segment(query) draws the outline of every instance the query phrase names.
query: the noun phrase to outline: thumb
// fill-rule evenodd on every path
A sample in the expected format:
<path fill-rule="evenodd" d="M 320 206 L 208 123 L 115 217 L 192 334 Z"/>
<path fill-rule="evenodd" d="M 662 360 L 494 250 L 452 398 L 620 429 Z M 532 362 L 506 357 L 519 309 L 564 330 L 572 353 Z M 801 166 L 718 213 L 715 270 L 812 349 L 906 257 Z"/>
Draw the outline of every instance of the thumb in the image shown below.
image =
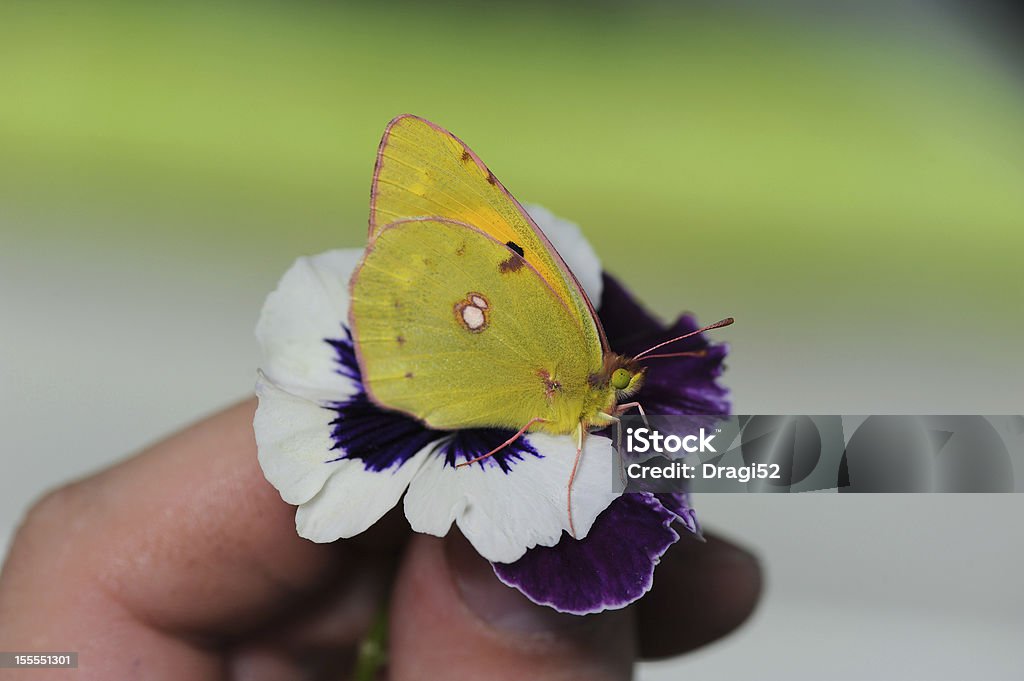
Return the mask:
<path fill-rule="evenodd" d="M 582 617 L 559 613 L 547 607 L 534 604 L 516 590 L 499 582 L 490 565 L 455 531 L 445 539 L 414 534 L 398 576 L 391 607 L 390 678 L 394 681 L 441 678 L 451 681 L 487 679 L 493 681 L 530 679 L 537 681 L 579 679 L 606 681 L 631 678 L 636 647 L 632 609 Z"/>

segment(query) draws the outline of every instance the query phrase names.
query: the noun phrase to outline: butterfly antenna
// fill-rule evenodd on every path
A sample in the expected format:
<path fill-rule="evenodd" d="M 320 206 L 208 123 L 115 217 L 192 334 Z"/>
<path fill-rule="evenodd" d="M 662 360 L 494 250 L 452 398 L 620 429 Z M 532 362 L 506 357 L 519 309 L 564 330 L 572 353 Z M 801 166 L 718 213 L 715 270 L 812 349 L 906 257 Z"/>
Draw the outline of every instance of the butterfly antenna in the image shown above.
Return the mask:
<path fill-rule="evenodd" d="M 693 357 L 705 357 L 708 353 L 706 349 L 699 350 L 673 353 L 660 353 L 646 356 L 645 359 L 649 360 L 653 359 L 664 358 Z"/>
<path fill-rule="evenodd" d="M 633 359 L 636 360 L 656 350 L 665 346 L 708 331 L 724 327 L 734 323 L 734 318 L 729 317 L 712 324 L 703 327 L 688 333 L 671 339 L 658 344 L 634 356 Z M 657 355 L 659 357 L 672 356 L 670 355 Z"/>

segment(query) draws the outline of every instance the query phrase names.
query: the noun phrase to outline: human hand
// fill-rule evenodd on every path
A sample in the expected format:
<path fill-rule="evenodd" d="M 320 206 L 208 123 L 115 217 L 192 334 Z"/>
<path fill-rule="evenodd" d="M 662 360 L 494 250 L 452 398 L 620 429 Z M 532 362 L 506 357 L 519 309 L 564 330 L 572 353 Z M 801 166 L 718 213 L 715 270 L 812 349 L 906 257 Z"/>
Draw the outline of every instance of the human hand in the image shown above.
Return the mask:
<path fill-rule="evenodd" d="M 386 599 L 390 602 L 388 679 L 627 679 L 637 658 L 660 658 L 691 651 L 732 631 L 748 617 L 759 597 L 761 577 L 753 556 L 715 537 L 702 544 L 686 536 L 670 548 L 657 572 L 654 587 L 639 603 L 618 611 L 583 617 L 561 614 L 535 604 L 497 580 L 490 567 L 456 531 L 444 539 L 411 533 L 395 511 L 361 536 L 332 544 L 315 544 L 296 536 L 293 510 L 265 480 L 257 462 L 251 424 L 256 402 L 248 401 L 220 413 L 111 468 L 51 492 L 32 508 L 17 535 L 0 577 L 0 649 L 11 651 L 78 651 L 78 670 L 35 670 L 32 678 L 237 680 L 347 678 L 353 668 L 357 649 Z M 0 669 L 0 679 L 17 678 L 18 670 Z"/>

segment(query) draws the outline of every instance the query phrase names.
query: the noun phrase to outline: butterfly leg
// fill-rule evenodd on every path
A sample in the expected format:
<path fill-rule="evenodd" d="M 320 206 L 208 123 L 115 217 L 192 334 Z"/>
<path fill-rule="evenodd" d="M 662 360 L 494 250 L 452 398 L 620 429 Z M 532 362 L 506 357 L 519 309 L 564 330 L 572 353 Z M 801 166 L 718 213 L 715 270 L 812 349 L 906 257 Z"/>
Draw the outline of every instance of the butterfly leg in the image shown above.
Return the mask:
<path fill-rule="evenodd" d="M 458 464 L 456 464 L 456 468 L 467 466 L 486 459 L 492 456 L 502 449 L 511 444 L 521 437 L 533 423 L 548 421 L 546 419 L 537 417 L 532 419 L 510 438 L 500 445 L 489 452 L 485 454 Z"/>
<path fill-rule="evenodd" d="M 622 430 L 621 419 L 616 416 L 603 412 L 602 411 L 601 416 L 607 419 L 614 424 L 616 433 L 616 440 L 615 449 L 619 456 L 620 463 L 622 460 Z M 620 480 L 624 489 L 628 484 L 625 472 L 625 466 L 621 465 L 619 470 Z"/>
<path fill-rule="evenodd" d="M 641 404 L 635 401 L 633 402 L 625 403 L 617 406 L 615 410 L 615 414 L 621 414 L 632 408 L 636 408 L 640 414 L 644 422 L 645 426 L 649 427 L 649 424 L 646 413 Z"/>
<path fill-rule="evenodd" d="M 582 452 L 586 431 L 581 422 L 576 431 L 577 449 L 573 465 L 567 486 L 567 510 L 570 533 L 574 539 L 576 536 L 572 511 L 572 487 L 576 475 Z"/>
<path fill-rule="evenodd" d="M 622 436 L 621 419 L 614 415 L 603 412 L 602 411 L 601 416 L 614 424 L 616 435 L 616 449 L 621 452 Z M 617 410 L 616 413 L 620 413 Z"/>
<path fill-rule="evenodd" d="M 622 425 L 620 417 L 605 415 L 615 423 L 616 435 L 616 444 L 615 449 L 618 455 L 620 463 L 619 470 L 620 481 L 624 489 L 628 484 L 628 482 L 625 471 L 625 464 L 622 455 Z"/>

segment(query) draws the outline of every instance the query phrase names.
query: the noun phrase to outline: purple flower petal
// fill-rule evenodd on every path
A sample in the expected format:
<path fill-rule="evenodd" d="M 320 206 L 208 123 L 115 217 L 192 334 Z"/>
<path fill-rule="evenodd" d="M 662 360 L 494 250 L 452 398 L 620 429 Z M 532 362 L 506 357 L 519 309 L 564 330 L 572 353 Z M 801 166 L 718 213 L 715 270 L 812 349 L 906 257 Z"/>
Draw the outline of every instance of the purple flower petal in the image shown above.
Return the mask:
<path fill-rule="evenodd" d="M 703 536 L 695 511 L 689 502 L 689 494 L 681 492 L 673 492 L 671 493 L 657 493 L 654 495 L 661 504 L 668 510 L 675 514 L 677 519 L 687 530 L 702 540 Z"/>
<path fill-rule="evenodd" d="M 705 350 L 707 354 L 701 357 L 658 358 L 640 362 L 649 368 L 642 388 L 632 399 L 641 403 L 646 411 L 655 414 L 727 415 L 730 410 L 728 391 L 714 380 L 722 373 L 727 346 L 710 344 L 703 333 L 666 348 L 664 352 L 678 352 Z M 672 325 L 667 328 L 636 302 L 615 278 L 605 273 L 602 299 L 599 314 L 611 347 L 616 352 L 630 356 L 637 354 L 659 343 L 700 328 L 693 316 L 684 314 Z"/>
<path fill-rule="evenodd" d="M 518 589 L 535 602 L 548 605 L 562 612 L 585 614 L 623 607 L 641 597 L 652 586 L 654 569 L 669 546 L 680 538 L 671 525 L 678 518 L 651 494 L 625 494 L 614 501 L 597 519 L 587 536 L 579 541 L 565 535 L 555 547 L 538 547 L 530 550 L 515 563 L 493 563 L 494 571 L 501 581 Z"/>
<path fill-rule="evenodd" d="M 640 305 L 626 290 L 616 278 L 604 272 L 601 301 L 598 309 L 600 318 L 610 345 L 617 352 L 625 353 L 632 349 L 634 353 L 643 350 L 637 344 L 643 345 L 643 339 L 653 333 L 658 333 L 664 329 L 664 325 Z"/>
<path fill-rule="evenodd" d="M 383 410 L 371 402 L 365 394 L 361 392 L 346 401 L 328 406 L 338 415 L 330 423 L 332 443 L 332 450 L 340 452 L 340 456 L 329 461 L 336 461 L 342 459 L 360 459 L 367 470 L 379 472 L 400 466 L 425 447 L 446 434 L 428 429 L 411 417 L 397 412 Z"/>

